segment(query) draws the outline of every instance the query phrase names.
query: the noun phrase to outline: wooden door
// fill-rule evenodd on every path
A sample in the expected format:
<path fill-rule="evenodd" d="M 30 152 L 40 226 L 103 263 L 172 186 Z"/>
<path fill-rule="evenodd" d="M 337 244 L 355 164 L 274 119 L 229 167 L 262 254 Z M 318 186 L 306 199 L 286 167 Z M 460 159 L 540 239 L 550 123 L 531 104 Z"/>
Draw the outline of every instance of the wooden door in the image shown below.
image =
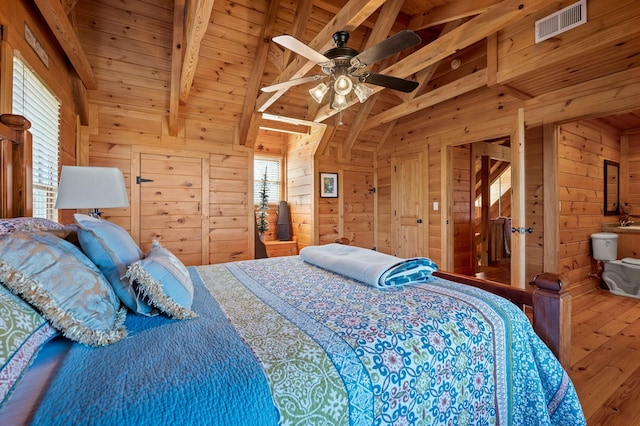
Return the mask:
<path fill-rule="evenodd" d="M 207 262 L 203 257 L 202 242 L 203 158 L 140 153 L 140 174 L 136 179 L 140 193 L 140 245 L 142 250 L 146 252 L 155 240 L 175 254 L 185 265 L 199 265 Z"/>
<path fill-rule="evenodd" d="M 342 183 L 340 186 L 343 201 L 340 205 L 342 222 L 341 226 L 342 230 L 341 235 L 351 239 L 351 244 L 372 249 L 375 245 L 374 231 L 375 227 L 375 208 L 374 199 L 375 193 L 370 190 L 375 187 L 374 180 L 374 174 L 365 172 L 345 170 L 342 174 Z"/>
<path fill-rule="evenodd" d="M 392 216 L 393 220 L 392 247 L 395 256 L 406 258 L 426 255 L 423 250 L 425 238 L 424 234 L 427 220 L 424 214 L 423 194 L 428 188 L 426 182 L 427 172 L 423 167 L 423 155 L 420 153 L 395 159 L 392 165 L 393 169 L 392 180 Z"/>
<path fill-rule="evenodd" d="M 475 186 L 472 180 L 472 150 L 470 145 L 452 146 L 453 161 L 451 173 L 453 173 L 452 186 L 453 237 L 454 252 L 453 263 L 453 271 L 462 274 L 471 275 L 475 273 L 474 235 L 473 218 L 473 209 Z"/>

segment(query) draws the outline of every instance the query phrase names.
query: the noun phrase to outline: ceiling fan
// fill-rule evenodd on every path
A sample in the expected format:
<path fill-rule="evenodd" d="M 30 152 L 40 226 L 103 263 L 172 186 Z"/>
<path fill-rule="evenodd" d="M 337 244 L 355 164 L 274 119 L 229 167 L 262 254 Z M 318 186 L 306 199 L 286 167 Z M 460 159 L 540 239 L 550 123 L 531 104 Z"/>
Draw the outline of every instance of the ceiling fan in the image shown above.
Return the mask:
<path fill-rule="evenodd" d="M 416 89 L 419 83 L 415 81 L 366 71 L 359 72 L 364 68 L 374 63 L 420 43 L 421 39 L 416 33 L 410 30 L 403 30 L 360 53 L 354 49 L 345 46 L 349 39 L 349 31 L 338 31 L 332 35 L 336 46 L 322 54 L 293 37 L 289 35 L 274 36 L 273 41 L 319 65 L 325 75 L 315 75 L 294 79 L 264 87 L 260 90 L 267 92 L 273 92 L 287 89 L 294 86 L 330 77 L 334 80 L 332 87 L 323 82 L 310 90 L 310 94 L 319 104 L 327 92 L 331 92 L 331 107 L 340 110 L 347 106 L 346 96 L 353 90 L 360 102 L 364 102 L 373 91 L 362 83 L 376 85 L 407 93 Z"/>

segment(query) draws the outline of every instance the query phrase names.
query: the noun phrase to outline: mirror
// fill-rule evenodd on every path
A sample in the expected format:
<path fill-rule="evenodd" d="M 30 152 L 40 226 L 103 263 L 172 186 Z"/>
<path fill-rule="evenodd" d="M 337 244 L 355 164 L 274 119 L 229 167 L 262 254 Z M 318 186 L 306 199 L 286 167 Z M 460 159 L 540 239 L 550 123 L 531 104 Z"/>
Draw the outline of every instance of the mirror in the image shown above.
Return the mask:
<path fill-rule="evenodd" d="M 619 206 L 619 163 L 608 160 L 604 160 L 604 216 L 613 215 L 618 215 L 620 211 Z"/>

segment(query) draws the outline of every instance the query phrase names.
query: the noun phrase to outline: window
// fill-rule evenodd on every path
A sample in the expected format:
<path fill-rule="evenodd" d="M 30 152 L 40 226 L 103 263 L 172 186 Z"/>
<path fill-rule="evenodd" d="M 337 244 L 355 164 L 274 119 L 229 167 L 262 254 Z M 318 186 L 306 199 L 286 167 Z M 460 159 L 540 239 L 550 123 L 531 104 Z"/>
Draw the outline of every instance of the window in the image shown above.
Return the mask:
<path fill-rule="evenodd" d="M 31 130 L 33 142 L 33 216 L 57 220 L 57 212 L 54 208 L 58 180 L 59 158 L 60 103 L 50 90 L 45 86 L 34 72 L 19 58 L 14 56 L 13 61 L 13 82 L 12 105 L 13 113 L 25 116 L 32 124 Z"/>
<path fill-rule="evenodd" d="M 278 203 L 281 201 L 282 175 L 281 171 L 282 160 L 280 157 L 268 156 L 260 156 L 256 155 L 254 158 L 254 204 L 259 204 L 263 179 L 266 172 L 267 178 L 267 192 L 269 203 Z"/>

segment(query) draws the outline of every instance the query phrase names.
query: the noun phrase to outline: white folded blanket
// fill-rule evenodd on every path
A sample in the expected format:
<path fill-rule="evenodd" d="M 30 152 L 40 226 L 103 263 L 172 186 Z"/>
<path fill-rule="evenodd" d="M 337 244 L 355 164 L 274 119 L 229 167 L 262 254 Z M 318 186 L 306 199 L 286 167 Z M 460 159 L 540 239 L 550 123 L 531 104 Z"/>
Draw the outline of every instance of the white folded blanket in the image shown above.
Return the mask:
<path fill-rule="evenodd" d="M 436 264 L 428 258 L 422 257 L 404 259 L 375 251 L 359 247 L 339 244 L 327 244 L 325 245 L 304 247 L 300 252 L 300 257 L 305 261 L 311 264 L 348 277 L 378 288 L 386 288 L 406 284 L 426 281 L 437 268 Z"/>

